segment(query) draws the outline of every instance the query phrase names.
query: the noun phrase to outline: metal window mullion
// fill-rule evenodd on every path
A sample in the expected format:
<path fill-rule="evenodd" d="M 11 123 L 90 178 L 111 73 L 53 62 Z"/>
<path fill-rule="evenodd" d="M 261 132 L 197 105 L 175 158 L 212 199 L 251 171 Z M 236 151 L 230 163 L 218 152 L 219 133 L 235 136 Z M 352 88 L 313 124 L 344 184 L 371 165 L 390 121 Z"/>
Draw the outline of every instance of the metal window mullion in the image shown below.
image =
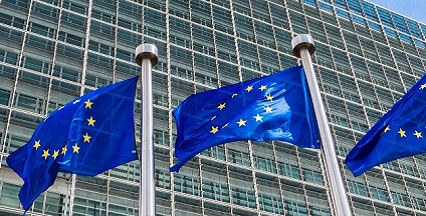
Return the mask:
<path fill-rule="evenodd" d="M 259 216 L 261 215 L 260 211 L 260 207 L 259 194 L 257 185 L 256 176 L 255 165 L 253 152 L 251 139 L 250 141 L 249 139 L 247 142 L 249 154 L 250 162 L 250 168 L 253 181 L 253 188 L 255 196 L 255 201 L 257 213 Z"/>
<path fill-rule="evenodd" d="M 251 171 L 253 180 L 253 190 L 254 190 L 256 206 L 257 214 L 260 215 L 260 208 L 258 192 L 256 181 L 256 174 L 254 168 L 254 164 L 252 148 L 252 144 L 250 140 L 247 142 L 248 146 L 249 154 L 251 167 Z M 242 76 L 241 65 L 238 47 L 238 42 L 236 28 L 234 12 L 232 9 L 232 2 L 230 2 L 231 13 L 232 21 L 234 32 L 234 38 L 236 50 L 237 61 L 239 72 L 241 82 L 242 80 Z M 252 23 L 253 33 L 255 36 L 253 19 L 252 18 Z M 249 3 L 250 13 L 251 11 L 251 3 Z M 259 58 L 259 53 L 257 50 L 257 54 Z M 259 62 L 259 66 L 260 68 L 260 64 Z"/>
<path fill-rule="evenodd" d="M 199 192 L 198 196 L 200 196 L 201 200 L 201 205 L 202 215 L 205 215 L 205 209 L 204 205 L 205 201 L 203 187 L 203 172 L 202 168 L 203 164 L 201 162 L 201 157 L 198 157 L 198 161 L 197 159 L 198 165 L 198 175 L 199 183 L 198 181 L 199 188 Z"/>
<path fill-rule="evenodd" d="M 290 10 L 288 4 L 287 6 L 287 1 L 285 0 L 283 6 L 285 9 L 285 14 L 288 16 L 286 17 L 288 21 L 289 29 L 290 32 L 292 37 L 296 36 L 297 35 L 294 31 L 293 27 L 292 26 L 293 19 L 290 19 Z M 299 59 L 298 58 L 297 62 L 301 63 L 301 60 Z M 291 43 L 291 39 L 288 43 L 290 44 Z"/>
<path fill-rule="evenodd" d="M 239 79 L 240 83 L 242 80 L 242 70 L 240 58 L 238 43 L 238 38 L 236 29 L 235 12 L 232 8 L 233 8 L 233 3 L 234 2 L 230 1 L 230 10 L 232 23 L 233 31 L 234 45 L 236 50 L 235 51 L 237 63 Z"/>
<path fill-rule="evenodd" d="M 299 172 L 301 178 L 299 182 L 297 182 L 302 184 L 301 180 L 302 181 L 306 180 L 305 179 L 303 171 L 301 158 L 300 156 L 299 147 L 295 147 L 297 161 Z M 303 198 L 306 205 L 306 210 L 307 208 L 307 199 L 304 185 L 302 189 L 303 191 Z M 300 57 L 298 61 L 302 61 L 300 59 Z M 328 199 L 331 200 L 331 198 Z M 334 213 L 332 212 L 331 212 L 332 214 Z M 329 194 L 328 196 L 330 196 Z"/>
<path fill-rule="evenodd" d="M 216 41 L 215 32 L 214 22 L 213 15 L 213 6 L 211 2 L 209 2 L 210 8 L 210 13 L 212 29 L 213 40 L 214 54 L 215 63 L 216 71 L 217 83 L 218 87 L 221 87 L 220 79 L 219 66 L 217 51 Z M 199 168 L 200 188 L 201 194 L 200 192 L 201 199 L 202 215 L 205 215 L 205 207 L 204 203 L 205 203 L 204 191 L 203 186 L 204 186 L 203 179 L 204 181 L 203 177 L 202 173 L 203 173 L 201 158 L 200 157 L 198 161 L 199 163 Z M 190 12 L 190 14 L 192 18 L 192 14 Z M 192 40 L 190 41 L 193 41 L 193 37 Z"/>
<path fill-rule="evenodd" d="M 91 24 L 92 16 L 91 17 L 93 6 L 93 0 L 89 0 L 88 5 L 87 14 L 86 33 L 84 49 L 83 63 L 82 72 L 82 76 L 80 86 L 81 84 L 80 95 L 82 95 L 84 94 L 84 90 L 86 75 L 87 71 L 88 57 L 89 52 L 88 51 L 89 47 L 90 33 Z"/>
<path fill-rule="evenodd" d="M 49 75 L 49 82 L 47 94 L 47 98 L 45 102 L 45 109 L 43 115 L 46 116 L 48 115 L 50 99 L 51 99 L 52 90 L 53 76 L 55 70 L 54 69 L 56 60 L 59 35 L 61 25 L 61 21 L 63 5 L 63 1 L 60 1 L 58 8 L 59 13 L 58 18 L 57 28 L 54 40 L 53 39 L 54 47 L 51 68 Z M 43 207 L 42 213 L 44 213 L 44 209 L 46 208 L 46 201 L 47 191 L 44 196 Z M 67 207 L 66 202 L 63 211 L 65 212 L 67 211 Z M 65 200 L 69 200 L 68 197 L 69 194 L 65 194 L 67 195 L 67 199 Z M 62 205 L 61 203 L 58 204 Z"/>
<path fill-rule="evenodd" d="M 116 2 L 115 21 L 113 27 L 114 25 L 115 30 L 114 35 L 114 46 L 113 50 L 114 54 L 113 59 L 112 76 L 112 83 L 115 83 L 116 81 L 116 77 L 117 59 L 118 39 L 118 32 L 119 8 L 119 1 L 116 1 Z"/>
<path fill-rule="evenodd" d="M 3 138 L 2 151 L 0 152 L 5 152 L 6 146 L 6 138 L 9 133 L 10 123 L 11 125 L 12 111 L 13 103 L 15 99 L 17 92 L 17 87 L 21 68 L 20 66 L 23 60 L 24 53 L 26 41 L 26 38 L 29 31 L 29 22 L 25 22 L 25 31 L 23 31 L 22 45 L 18 54 L 16 65 L 17 66 L 16 75 L 13 88 L 10 94 L 12 96 L 10 97 L 8 107 L 9 105 L 9 111 L 6 122 Z M 33 1 L 30 1 L 28 7 L 28 11 L 27 20 L 30 20 L 31 12 Z M 3 161 L 4 154 L 0 154 L 0 161 Z M 0 168 L 2 167 L 2 163 L 0 163 Z"/>
<path fill-rule="evenodd" d="M 423 190 L 426 191 L 424 183 L 426 182 L 421 178 L 420 172 L 420 168 L 418 164 L 417 159 L 414 155 L 412 158 L 414 162 L 414 165 L 417 170 L 418 177 L 416 178 L 420 178 L 416 180 L 419 180 L 420 179 L 423 185 Z"/>
<path fill-rule="evenodd" d="M 110 178 L 111 170 L 110 168 L 107 172 L 106 185 L 105 203 L 105 215 L 108 216 L 109 214 L 109 208 L 110 192 L 111 192 L 110 187 L 111 180 Z"/>
<path fill-rule="evenodd" d="M 24 31 L 23 36 L 22 44 L 19 57 L 17 63 L 18 69 L 17 69 L 15 81 L 13 89 L 13 94 L 11 91 L 12 97 L 10 101 L 10 106 L 12 109 L 14 99 L 16 95 L 18 82 L 21 69 L 21 64 L 23 60 L 25 47 L 26 42 L 26 38 L 28 34 L 29 30 L 29 23 L 31 22 L 26 22 L 26 26 L 25 27 L 26 31 Z M 5 135 L 9 133 L 10 122 L 12 117 L 12 110 L 10 110 L 9 113 L 7 120 Z M 28 13 L 27 20 L 30 20 L 30 18 L 32 10 L 31 10 L 33 3 L 31 0 L 28 6 Z M 30 208 L 32 212 L 34 209 L 34 204 L 32 204 Z M 0 169 L 1 167 L 1 162 L 0 164 Z M 2 147 L 6 147 L 5 145 Z M 0 158 L 1 160 L 4 158 Z"/>
<path fill-rule="evenodd" d="M 224 154 L 225 161 L 226 177 L 226 181 L 228 192 L 229 203 L 232 205 L 233 198 L 232 197 L 232 192 L 230 178 L 229 162 L 228 159 L 228 147 L 227 149 L 225 144 L 224 147 Z M 232 207 L 230 213 L 233 214 L 233 209 Z"/>
<path fill-rule="evenodd" d="M 283 68 L 283 64 L 280 57 L 280 51 L 278 49 L 278 45 L 277 36 L 276 36 L 277 34 L 275 30 L 276 25 L 272 25 L 272 35 L 274 40 L 275 46 L 273 49 L 271 48 L 273 50 L 277 53 L 277 60 L 279 68 Z M 270 6 L 270 2 L 268 2 L 268 7 L 269 13 L 271 13 Z M 272 24 L 272 21 L 271 22 Z"/>
<path fill-rule="evenodd" d="M 171 69 L 171 65 L 170 42 L 170 13 L 165 13 L 166 29 L 166 50 L 167 72 L 167 85 L 168 93 L 167 91 L 168 99 L 168 107 L 169 111 L 168 114 L 168 118 L 169 148 L 169 163 L 173 165 L 174 159 L 174 154 L 173 131 L 173 119 L 172 98 Z M 174 173 L 170 172 L 170 189 L 171 193 L 170 198 L 170 205 L 171 210 L 170 212 L 171 216 L 175 215 L 175 201 L 174 178 Z M 170 1 L 166 1 L 165 6 L 167 11 L 169 11 Z"/>
<path fill-rule="evenodd" d="M 88 52 L 90 33 L 91 16 L 92 10 L 93 0 L 89 0 L 88 4 L 86 29 L 86 33 L 84 51 L 83 61 L 82 70 L 82 77 L 80 83 L 81 88 L 80 89 L 80 96 L 84 94 L 84 88 L 87 69 L 88 56 Z M 71 177 L 71 181 L 70 202 L 70 214 L 72 215 L 73 213 L 75 193 L 76 178 L 76 174 L 72 174 Z"/>
<path fill-rule="evenodd" d="M 210 1 L 210 16 L 212 20 L 212 31 L 213 39 L 214 55 L 216 66 L 217 83 L 219 88 L 221 87 L 220 77 L 219 68 L 219 64 L 217 46 L 216 36 L 215 32 L 216 32 L 214 21 L 213 10 L 213 5 Z"/>
<path fill-rule="evenodd" d="M 49 84 L 47 93 L 46 106 L 43 114 L 46 116 L 48 115 L 50 99 L 51 99 L 52 90 L 53 76 L 55 69 L 54 70 L 56 60 L 58 43 L 59 38 L 59 34 L 61 25 L 61 20 L 63 8 L 63 1 L 61 1 L 59 6 L 58 7 L 59 13 L 58 18 L 57 29 L 54 40 L 53 39 L 54 45 L 54 47 L 52 60 L 51 69 L 49 76 Z"/>
<path fill-rule="evenodd" d="M 403 178 L 401 178 L 404 184 L 404 188 L 408 198 L 409 198 L 411 206 L 411 209 L 415 210 L 413 209 L 415 209 L 412 196 L 407 185 L 407 181 L 405 180 L 406 176 L 407 176 L 409 175 L 405 174 L 401 176 Z M 399 162 L 400 168 L 402 171 L 402 168 L 400 164 Z M 406 207 L 405 204 L 404 207 Z"/>
<path fill-rule="evenodd" d="M 234 45 L 236 50 L 235 51 L 236 58 L 237 64 L 237 71 L 240 83 L 242 80 L 242 70 L 240 58 L 238 43 L 238 38 L 236 29 L 235 12 L 233 9 L 233 1 L 229 1 L 229 6 L 231 17 L 233 32 Z M 227 182 L 229 195 L 231 207 L 230 213 L 233 215 L 233 211 L 234 207 L 233 206 L 232 187 L 230 179 L 230 172 L 229 165 L 230 163 L 228 159 L 228 149 L 227 145 L 224 145 L 225 158 L 226 162 L 226 168 Z"/>
<path fill-rule="evenodd" d="M 363 176 L 365 180 L 366 185 L 366 189 L 370 199 L 374 199 L 372 197 L 372 193 L 370 187 L 370 183 L 369 183 L 370 181 L 368 180 L 368 176 L 365 172 L 363 175 Z M 372 202 L 372 206 L 375 213 L 377 212 L 376 207 L 376 206 L 375 202 Z"/>
<path fill-rule="evenodd" d="M 259 67 L 259 72 L 266 73 L 264 74 L 268 74 L 270 73 L 263 72 L 262 69 L 262 62 L 259 49 L 258 50 L 259 45 L 258 42 L 258 38 L 256 30 L 255 21 L 256 18 L 254 18 L 253 13 L 253 8 L 251 0 L 249 2 L 249 6 L 250 14 L 253 15 L 249 18 L 251 18 L 251 26 L 252 24 L 253 33 L 255 41 L 254 45 L 256 46 L 256 50 L 257 56 Z M 271 20 L 270 21 L 271 23 Z"/>
<path fill-rule="evenodd" d="M 43 200 L 41 212 L 43 215 L 45 212 L 46 207 L 47 193 L 48 193 L 47 190 L 43 192 Z"/>
<path fill-rule="evenodd" d="M 411 86 L 408 86 L 408 89 L 407 87 L 403 81 L 404 81 L 401 74 L 402 69 L 401 71 L 396 63 L 397 69 L 397 71 L 400 79 L 405 90 L 408 91 Z M 407 57 L 412 54 L 407 53 L 409 52 L 404 51 L 405 54 L 407 59 L 408 65 L 408 66 L 412 71 L 413 74 L 416 74 L 414 70 L 413 71 L 412 63 L 411 63 L 409 58 Z M 390 49 L 391 50 L 392 60 L 393 58 L 394 62 L 398 62 L 396 60 L 395 54 L 394 56 L 392 49 Z M 417 58 L 419 58 L 419 56 L 417 56 L 413 55 Z M 424 68 L 424 64 L 420 61 L 423 65 L 422 65 Z"/>
<path fill-rule="evenodd" d="M 282 188 L 281 179 L 280 177 L 277 177 L 278 181 L 279 189 L 280 202 L 282 206 L 283 213 L 285 214 L 286 212 L 285 208 L 284 195 Z M 273 141 L 272 144 L 273 156 L 274 164 L 275 162 L 276 175 L 279 176 L 278 158 L 277 157 L 276 144 L 274 143 L 277 143 Z M 279 207 L 278 209 L 280 210 Z"/>
<path fill-rule="evenodd" d="M 193 22 L 192 21 L 192 11 L 191 2 L 194 0 L 189 0 L 188 6 L 189 8 L 189 20 L 190 43 L 190 49 L 192 60 L 192 68 L 193 78 L 192 83 L 193 81 L 193 87 L 194 93 L 197 93 L 196 75 L 195 57 L 194 44 L 194 39 L 192 27 Z"/>
<path fill-rule="evenodd" d="M 395 215 L 397 214 L 396 207 L 396 206 L 393 199 L 389 184 L 386 174 L 386 172 L 382 165 L 381 166 L 382 168 L 380 170 L 382 174 L 384 180 L 385 186 L 386 189 L 389 196 L 390 203 L 392 207 L 392 209 Z"/>
<path fill-rule="evenodd" d="M 283 6 L 285 10 L 286 18 L 288 21 L 289 30 L 291 34 L 291 36 L 294 36 L 295 35 L 294 30 L 292 26 L 292 19 L 290 19 L 289 8 L 287 4 L 287 1 L 283 1 Z M 281 197 L 282 198 L 283 210 L 285 216 L 287 212 L 285 207 L 286 205 L 284 191 L 283 186 L 281 182 L 281 180 L 279 180 L 279 184 Z M 303 177 L 301 163 L 298 149 L 296 146 L 295 148 L 297 164 L 300 177 Z M 278 54 L 278 61 L 281 67 L 282 67 L 283 62 L 281 62 L 281 60 Z M 276 47 L 278 47 L 277 38 L 275 37 Z M 297 59 L 296 61 L 297 63 L 301 63 L 301 59 Z M 276 35 L 275 30 L 273 29 L 274 36 L 277 36 Z M 329 202 L 330 202 L 330 198 L 328 194 L 327 198 L 328 197 Z M 288 41 L 289 44 L 292 41 Z M 274 157 L 277 158 L 276 154 Z M 274 152 L 276 151 L 274 147 Z M 270 3 L 269 6 L 271 6 Z"/>
<path fill-rule="evenodd" d="M 310 210 L 310 206 L 308 197 L 307 193 L 306 184 L 304 184 L 306 183 L 302 184 L 302 188 L 303 192 L 304 200 L 306 204 L 306 209 L 309 215 Z M 319 159 L 320 159 L 322 154 L 319 153 L 319 151 L 315 152 L 317 153 Z M 306 182 L 306 179 L 305 180 Z"/>
<path fill-rule="evenodd" d="M 113 58 L 112 78 L 112 83 L 115 83 L 116 81 L 116 73 L 115 73 L 117 58 L 116 59 L 117 47 L 117 43 L 118 45 L 117 38 L 117 29 L 118 17 L 119 1 L 116 1 L 115 21 L 114 25 L 113 25 L 115 29 L 114 36 Z M 111 178 L 110 180 L 111 174 L 111 169 L 107 171 L 106 186 L 105 203 L 105 212 L 106 216 L 110 215 L 109 214 L 110 195 L 111 189 L 110 187 L 111 183 Z"/>
<path fill-rule="evenodd" d="M 330 189 L 330 186 L 328 181 L 324 181 L 324 184 L 327 192 L 326 194 L 329 205 L 328 207 L 331 209 L 335 208 L 334 207 L 332 204 L 333 201 L 332 200 Z M 319 154 L 320 161 L 319 162 L 320 167 L 322 176 L 323 176 L 323 179 L 325 179 L 327 178 L 327 174 L 325 168 L 326 170 L 324 163 L 325 165 L 324 159 L 325 161 L 323 154 Z M 331 214 L 334 215 L 334 211 L 330 211 Z M 332 129 L 331 127 L 332 131 L 334 131 L 333 128 Z"/>

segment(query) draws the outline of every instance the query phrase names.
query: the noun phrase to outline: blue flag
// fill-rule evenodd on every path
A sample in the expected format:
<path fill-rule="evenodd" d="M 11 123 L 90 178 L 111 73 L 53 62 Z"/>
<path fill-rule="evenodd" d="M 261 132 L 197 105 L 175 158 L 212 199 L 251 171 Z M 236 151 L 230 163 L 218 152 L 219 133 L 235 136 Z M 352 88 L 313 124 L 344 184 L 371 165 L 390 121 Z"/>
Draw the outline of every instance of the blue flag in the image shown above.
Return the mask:
<path fill-rule="evenodd" d="M 302 66 L 296 66 L 271 75 L 192 95 L 182 102 L 173 112 L 177 127 L 177 139 L 175 145 L 175 152 L 178 162 L 169 171 L 178 171 L 189 160 L 205 149 L 221 144 L 241 140 L 267 141 L 276 140 L 288 142 L 304 148 L 319 148 L 319 133 L 311 99 Z"/>
<path fill-rule="evenodd" d="M 377 165 L 401 158 L 426 152 L 425 138 L 426 115 L 426 76 L 423 76 L 398 102 L 394 104 L 392 108 L 379 120 L 355 146 L 349 153 L 346 158 L 345 163 L 354 175 L 358 176 Z"/>
<path fill-rule="evenodd" d="M 137 159 L 134 135 L 134 104 L 135 90 L 138 76 L 130 79 L 92 91 L 56 110 L 39 124 L 28 143 L 9 155 L 6 159 L 8 165 L 23 179 L 24 183 L 19 193 L 19 198 L 25 211 L 29 209 L 36 198 L 54 183 L 58 172 L 64 172 L 89 176 L 93 176 L 120 165 Z"/>

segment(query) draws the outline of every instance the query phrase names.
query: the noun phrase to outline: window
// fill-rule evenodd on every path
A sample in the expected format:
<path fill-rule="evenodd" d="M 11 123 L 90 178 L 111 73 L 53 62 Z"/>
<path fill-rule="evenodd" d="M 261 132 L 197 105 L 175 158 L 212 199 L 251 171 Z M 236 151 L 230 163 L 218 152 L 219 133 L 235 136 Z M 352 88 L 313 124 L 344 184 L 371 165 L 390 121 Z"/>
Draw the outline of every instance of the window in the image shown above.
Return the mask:
<path fill-rule="evenodd" d="M 15 27 L 20 29 L 24 29 L 25 20 L 21 19 L 20 18 L 9 15 L 8 14 L 0 13 L 0 23 L 1 23 Z"/>
<path fill-rule="evenodd" d="M 200 187 L 199 180 L 197 176 L 191 176 L 183 174 L 175 174 L 174 177 L 174 187 L 176 191 L 194 195 L 200 195 Z"/>
<path fill-rule="evenodd" d="M 222 182 L 222 183 L 214 181 L 207 180 L 203 180 L 203 188 L 204 194 L 203 192 L 204 197 L 211 199 L 212 199 L 225 202 L 229 202 L 229 190 L 227 185 Z"/>
<path fill-rule="evenodd" d="M 248 153 L 239 151 L 238 150 L 228 149 L 228 160 L 229 162 L 244 166 L 248 167 L 250 166 L 250 162 Z"/>
<path fill-rule="evenodd" d="M 363 196 L 367 196 L 367 191 L 366 186 L 358 182 L 348 181 L 349 190 L 352 194 L 353 193 Z"/>

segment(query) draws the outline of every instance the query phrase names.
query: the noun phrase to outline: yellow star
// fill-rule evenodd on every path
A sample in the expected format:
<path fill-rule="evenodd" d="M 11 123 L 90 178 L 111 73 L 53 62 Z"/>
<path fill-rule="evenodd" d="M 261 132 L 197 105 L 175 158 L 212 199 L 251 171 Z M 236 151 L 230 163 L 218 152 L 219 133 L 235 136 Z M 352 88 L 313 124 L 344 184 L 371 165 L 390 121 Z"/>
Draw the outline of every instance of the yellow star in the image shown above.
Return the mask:
<path fill-rule="evenodd" d="M 420 88 L 421 89 L 422 89 L 426 88 L 426 84 L 422 84 Z"/>
<path fill-rule="evenodd" d="M 225 106 L 226 103 L 222 103 L 224 104 L 220 104 L 217 108 L 219 108 L 221 110 L 226 107 Z"/>
<path fill-rule="evenodd" d="M 76 142 L 74 146 L 72 146 L 73 150 L 73 153 L 79 153 L 80 146 L 79 148 Z"/>
<path fill-rule="evenodd" d="M 59 155 L 59 150 L 54 150 L 53 156 L 52 156 L 54 159 L 55 161 L 56 159 Z"/>
<path fill-rule="evenodd" d="M 62 147 L 62 149 L 61 154 L 65 155 L 67 150 L 67 147 L 66 146 Z"/>
<path fill-rule="evenodd" d="M 216 127 L 212 126 L 212 130 L 209 132 L 215 134 L 217 131 L 218 133 L 218 127 Z"/>
<path fill-rule="evenodd" d="M 267 85 L 263 85 L 258 89 L 261 91 L 265 90 L 267 87 Z"/>
<path fill-rule="evenodd" d="M 83 134 L 84 141 L 82 142 L 86 142 L 90 143 L 90 140 L 91 138 L 88 134 L 87 132 L 84 136 Z"/>
<path fill-rule="evenodd" d="M 399 133 L 401 137 L 406 137 L 405 132 L 406 131 L 404 131 L 400 128 L 398 132 Z"/>
<path fill-rule="evenodd" d="M 263 116 L 262 118 L 258 113 L 256 116 L 253 117 L 256 119 L 256 122 L 261 121 L 262 123 L 263 119 L 262 121 Z"/>
<path fill-rule="evenodd" d="M 85 105 L 85 108 L 91 108 L 89 109 L 93 108 L 91 107 L 93 104 L 94 103 L 89 100 L 91 99 L 88 99 L 85 103 L 84 101 Z"/>
<path fill-rule="evenodd" d="M 267 100 L 272 101 L 273 99 L 273 97 L 269 94 L 266 96 Z"/>
<path fill-rule="evenodd" d="M 391 130 L 389 126 L 388 126 L 384 129 L 383 133 L 385 133 L 390 130 Z"/>
<path fill-rule="evenodd" d="M 37 149 L 41 146 L 40 141 L 40 140 L 36 141 L 35 142 L 35 143 L 33 147 L 37 150 L 39 150 Z"/>
<path fill-rule="evenodd" d="M 245 126 L 246 126 L 245 122 L 246 124 L 246 120 L 240 119 L 237 123 L 239 126 L 240 127 L 244 125 Z"/>
<path fill-rule="evenodd" d="M 87 118 L 88 124 L 88 126 L 96 126 L 93 124 L 97 121 L 95 120 L 94 120 L 92 116 L 88 119 Z"/>
<path fill-rule="evenodd" d="M 421 134 L 422 134 L 422 133 L 415 130 L 415 133 L 412 135 L 414 135 L 418 138 L 423 138 Z"/>
<path fill-rule="evenodd" d="M 253 86 L 249 86 L 244 90 L 248 90 L 246 91 L 249 92 L 253 89 Z"/>
<path fill-rule="evenodd" d="M 263 109 L 265 109 L 266 113 L 272 113 L 272 108 L 268 106 L 267 106 Z"/>
<path fill-rule="evenodd" d="M 49 152 L 49 148 L 48 150 L 43 150 L 42 158 L 43 156 L 45 160 L 46 160 L 48 156 L 50 156 Z"/>

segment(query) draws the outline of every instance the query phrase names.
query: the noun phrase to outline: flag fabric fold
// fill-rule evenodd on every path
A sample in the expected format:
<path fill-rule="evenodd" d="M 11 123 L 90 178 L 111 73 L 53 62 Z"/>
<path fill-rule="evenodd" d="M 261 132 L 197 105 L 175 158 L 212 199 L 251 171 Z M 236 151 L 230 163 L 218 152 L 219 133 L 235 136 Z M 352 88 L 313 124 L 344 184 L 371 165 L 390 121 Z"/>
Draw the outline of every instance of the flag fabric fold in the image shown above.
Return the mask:
<path fill-rule="evenodd" d="M 381 118 L 377 122 L 361 139 L 349 153 L 346 157 L 345 163 L 354 176 L 358 176 L 377 165 L 401 158 L 426 152 L 425 128 L 426 124 L 426 76 L 423 76 L 400 100 L 396 102 L 388 112 Z"/>
<path fill-rule="evenodd" d="M 319 148 L 319 133 L 314 111 L 305 76 L 302 66 L 296 66 L 271 75 L 192 95 L 182 102 L 173 112 L 177 127 L 177 139 L 175 145 L 175 154 L 178 160 L 177 164 L 170 168 L 171 171 L 178 171 L 189 160 L 205 149 L 221 144 L 241 140 L 267 141 L 276 140 L 288 142 L 304 148 Z"/>
<path fill-rule="evenodd" d="M 135 92 L 138 76 L 127 80 L 106 86 L 85 94 L 53 112 L 39 124 L 27 144 L 10 154 L 6 159 L 7 164 L 23 179 L 24 183 L 18 195 L 25 211 L 29 210 L 36 198 L 53 184 L 58 172 L 62 172 L 90 176 L 94 176 L 115 167 L 137 159 L 134 131 L 134 104 Z"/>

